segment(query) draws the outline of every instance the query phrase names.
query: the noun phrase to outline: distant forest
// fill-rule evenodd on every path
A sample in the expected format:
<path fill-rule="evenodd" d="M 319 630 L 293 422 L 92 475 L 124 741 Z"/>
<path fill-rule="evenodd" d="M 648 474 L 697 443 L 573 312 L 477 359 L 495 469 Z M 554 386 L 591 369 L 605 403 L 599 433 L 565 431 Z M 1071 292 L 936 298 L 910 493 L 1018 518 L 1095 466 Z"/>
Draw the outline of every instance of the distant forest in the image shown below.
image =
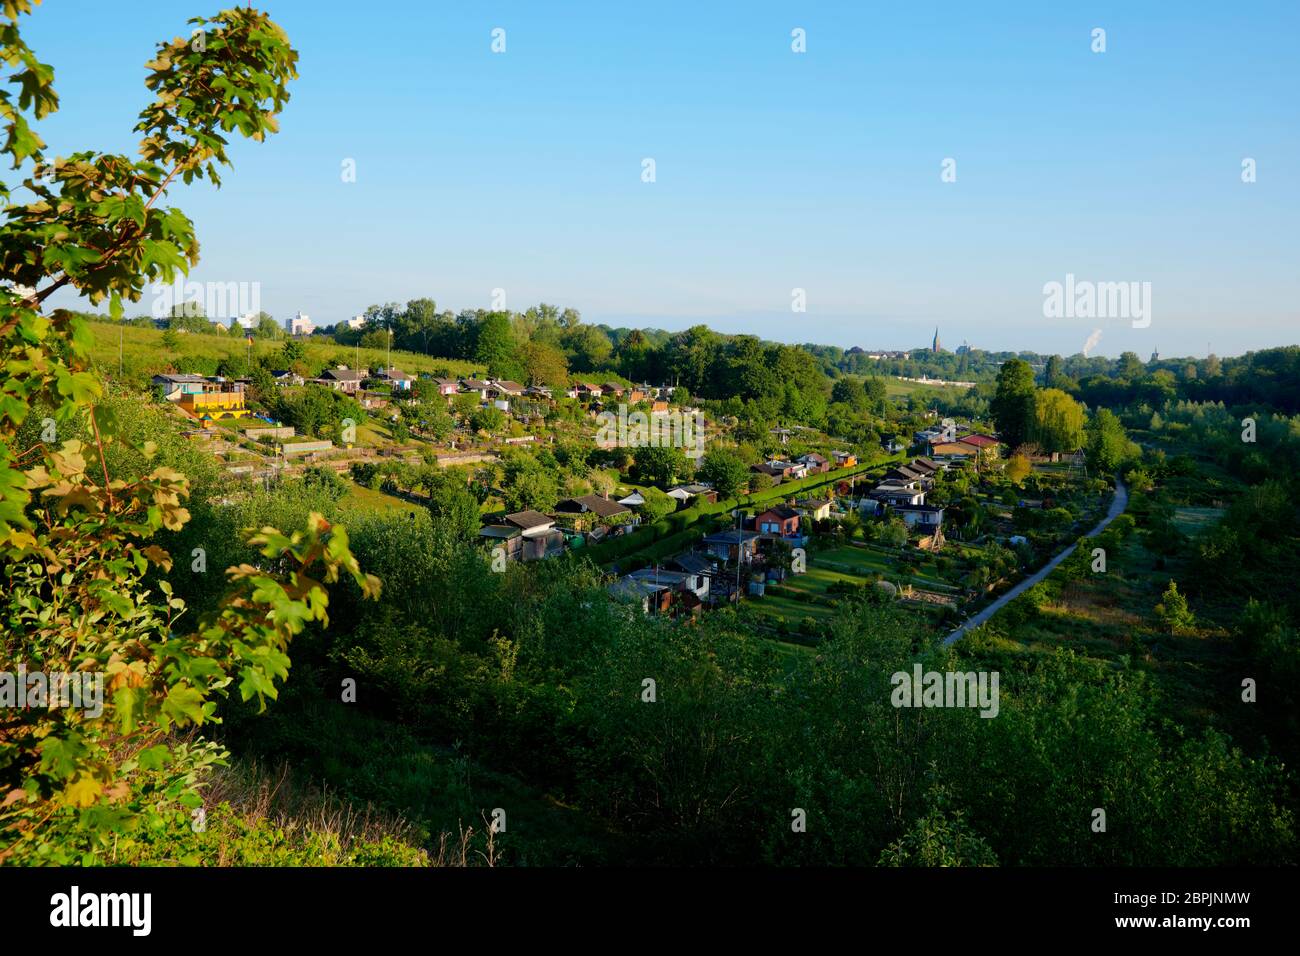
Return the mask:
<path fill-rule="evenodd" d="M 617 374 L 634 381 L 678 384 L 702 399 L 762 400 L 793 390 L 810 395 L 826 389 L 809 386 L 848 375 L 925 377 L 980 383 L 991 387 L 1002 365 L 1014 357 L 1030 363 L 1041 385 L 1067 390 L 1092 407 L 1184 400 L 1258 406 L 1262 410 L 1292 414 L 1300 412 L 1300 346 L 1279 347 L 1228 358 L 1153 357 L 1147 362 L 1131 351 L 1118 358 L 1046 355 L 1028 351 L 1010 352 L 913 350 L 904 358 L 873 359 L 864 351 L 817 344 L 785 345 L 746 335 L 725 335 L 700 324 L 674 334 L 660 329 L 615 328 L 584 323 L 578 310 L 543 303 L 521 312 L 476 310 L 439 311 L 434 300 L 425 298 L 368 308 L 365 327 L 353 330 L 344 323 L 317 330 L 315 337 L 371 348 L 391 348 L 435 356 L 481 362 L 492 376 L 560 385 L 574 374 Z M 199 315 L 172 318 L 172 326 L 205 333 L 215 328 Z M 280 325 L 265 320 L 254 335 L 284 335 Z M 130 322 L 146 326 L 153 320 L 142 316 Z"/>

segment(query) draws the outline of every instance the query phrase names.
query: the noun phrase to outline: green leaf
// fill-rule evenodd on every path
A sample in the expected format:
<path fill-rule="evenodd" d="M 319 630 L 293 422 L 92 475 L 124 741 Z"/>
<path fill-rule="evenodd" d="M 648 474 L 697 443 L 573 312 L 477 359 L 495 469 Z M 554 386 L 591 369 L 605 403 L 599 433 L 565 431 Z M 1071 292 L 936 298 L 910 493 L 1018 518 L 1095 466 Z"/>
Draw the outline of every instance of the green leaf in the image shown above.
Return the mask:
<path fill-rule="evenodd" d="M 171 756 L 170 750 L 166 745 L 160 744 L 142 750 L 138 755 L 139 766 L 145 770 L 157 770 L 163 768 Z"/>
<path fill-rule="evenodd" d="M 194 723 L 199 725 L 205 719 L 203 694 L 195 688 L 182 685 L 172 686 L 162 705 L 162 712 L 178 724 Z"/>
<path fill-rule="evenodd" d="M 158 267 L 165 278 L 170 278 L 176 270 L 188 274 L 188 262 L 181 254 L 177 246 L 169 241 L 145 240 L 141 243 L 144 254 L 143 268 L 148 271 Z"/>

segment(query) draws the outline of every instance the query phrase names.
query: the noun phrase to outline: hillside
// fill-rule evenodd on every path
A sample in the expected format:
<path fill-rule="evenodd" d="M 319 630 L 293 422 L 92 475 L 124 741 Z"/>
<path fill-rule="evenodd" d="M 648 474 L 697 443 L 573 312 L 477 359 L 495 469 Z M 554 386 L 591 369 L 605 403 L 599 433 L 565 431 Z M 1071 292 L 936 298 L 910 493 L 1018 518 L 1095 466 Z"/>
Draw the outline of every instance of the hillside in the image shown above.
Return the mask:
<path fill-rule="evenodd" d="M 222 361 L 244 368 L 250 357 L 255 365 L 263 356 L 279 354 L 284 340 L 254 340 L 250 348 L 246 339 L 237 335 L 175 333 L 175 346 L 167 347 L 162 330 L 107 322 L 93 322 L 88 324 L 95 337 L 90 356 L 97 371 L 110 381 L 119 378 L 119 353 L 121 357 L 122 379 L 140 386 L 156 373 L 174 371 L 215 374 Z M 394 367 L 409 373 L 435 373 L 453 376 L 467 376 L 483 373 L 483 367 L 472 362 L 430 356 L 399 350 L 391 351 L 343 346 L 327 338 L 311 337 L 299 340 L 306 349 L 306 364 L 313 373 L 336 365 L 383 368 L 390 358 Z"/>

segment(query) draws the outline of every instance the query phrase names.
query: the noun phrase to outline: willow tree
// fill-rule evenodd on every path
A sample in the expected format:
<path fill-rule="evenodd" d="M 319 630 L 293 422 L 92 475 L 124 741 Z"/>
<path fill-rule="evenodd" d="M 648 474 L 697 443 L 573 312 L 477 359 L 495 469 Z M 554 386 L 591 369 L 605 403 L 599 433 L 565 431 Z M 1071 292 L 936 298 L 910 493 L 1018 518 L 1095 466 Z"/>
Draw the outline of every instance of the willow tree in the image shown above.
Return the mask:
<path fill-rule="evenodd" d="M 1057 388 L 1047 388 L 1037 392 L 1034 397 L 1034 416 L 1030 431 L 1031 438 L 1044 453 L 1074 452 L 1080 448 L 1083 442 L 1086 416 L 1084 407 L 1067 393 Z"/>

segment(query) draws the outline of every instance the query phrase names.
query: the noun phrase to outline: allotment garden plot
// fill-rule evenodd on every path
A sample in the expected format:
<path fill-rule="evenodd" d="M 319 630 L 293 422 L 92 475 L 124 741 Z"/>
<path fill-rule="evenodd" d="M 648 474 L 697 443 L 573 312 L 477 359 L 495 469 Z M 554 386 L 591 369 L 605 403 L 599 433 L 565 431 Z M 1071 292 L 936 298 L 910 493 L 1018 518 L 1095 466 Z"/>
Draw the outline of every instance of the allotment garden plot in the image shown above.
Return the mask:
<path fill-rule="evenodd" d="M 803 637 L 815 637 L 835 612 L 836 603 L 866 588 L 878 588 L 894 594 L 908 607 L 936 621 L 949 613 L 956 613 L 964 604 L 966 591 L 961 582 L 967 568 L 961 545 L 948 544 L 951 553 L 932 556 L 914 548 L 898 551 L 860 542 L 820 545 L 815 542 L 808 547 L 806 571 L 788 576 L 783 582 L 768 585 L 763 596 L 753 599 L 750 605 L 780 631 L 797 633 Z"/>

